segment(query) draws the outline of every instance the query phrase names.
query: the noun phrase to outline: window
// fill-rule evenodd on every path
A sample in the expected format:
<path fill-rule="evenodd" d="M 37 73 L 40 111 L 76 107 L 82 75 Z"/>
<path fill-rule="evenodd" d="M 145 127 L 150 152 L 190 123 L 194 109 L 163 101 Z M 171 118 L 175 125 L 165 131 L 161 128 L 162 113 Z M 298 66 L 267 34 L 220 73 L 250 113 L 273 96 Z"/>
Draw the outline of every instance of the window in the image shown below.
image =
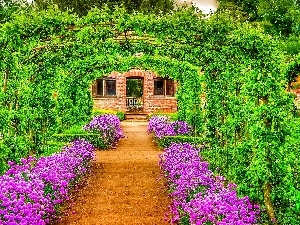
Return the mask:
<path fill-rule="evenodd" d="M 169 96 L 174 96 L 175 93 L 174 88 L 174 81 L 172 80 L 165 80 L 166 84 L 166 95 Z"/>
<path fill-rule="evenodd" d="M 116 96 L 116 80 L 114 79 L 98 79 L 96 83 L 96 92 L 95 90 L 96 96 L 105 97 L 109 97 Z"/>
<path fill-rule="evenodd" d="M 166 96 L 173 97 L 175 93 L 174 85 L 174 81 L 173 80 L 165 79 L 154 79 L 154 95 Z"/>
<path fill-rule="evenodd" d="M 155 79 L 154 82 L 154 95 L 164 95 L 163 81 L 165 80 L 159 79 Z"/>

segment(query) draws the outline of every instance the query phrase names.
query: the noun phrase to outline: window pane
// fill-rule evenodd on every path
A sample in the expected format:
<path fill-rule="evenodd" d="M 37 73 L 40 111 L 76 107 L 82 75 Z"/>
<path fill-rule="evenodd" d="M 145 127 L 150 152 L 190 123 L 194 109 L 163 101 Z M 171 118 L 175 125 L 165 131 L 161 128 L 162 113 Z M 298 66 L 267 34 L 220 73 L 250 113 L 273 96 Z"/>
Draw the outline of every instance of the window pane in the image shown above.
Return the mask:
<path fill-rule="evenodd" d="M 96 95 L 104 96 L 103 95 L 103 80 L 98 80 L 97 83 Z"/>
<path fill-rule="evenodd" d="M 174 81 L 172 80 L 166 80 L 166 95 L 170 96 L 174 96 L 175 91 L 174 88 Z"/>
<path fill-rule="evenodd" d="M 116 80 L 105 80 L 105 95 L 108 96 L 115 96 L 116 94 Z"/>
<path fill-rule="evenodd" d="M 154 80 L 154 95 L 164 95 L 163 80 L 161 79 L 158 79 Z"/>

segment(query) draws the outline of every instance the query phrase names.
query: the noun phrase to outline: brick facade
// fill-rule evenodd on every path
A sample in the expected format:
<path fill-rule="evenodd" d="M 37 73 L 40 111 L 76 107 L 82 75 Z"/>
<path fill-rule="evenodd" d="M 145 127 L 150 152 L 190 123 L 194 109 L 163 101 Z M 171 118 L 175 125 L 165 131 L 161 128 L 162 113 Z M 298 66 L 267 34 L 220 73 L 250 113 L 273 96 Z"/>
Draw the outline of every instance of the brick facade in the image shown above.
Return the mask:
<path fill-rule="evenodd" d="M 143 79 L 143 110 L 140 112 L 147 114 L 157 112 L 177 112 L 177 101 L 175 97 L 158 96 L 154 95 L 154 79 L 158 77 L 154 72 L 133 69 L 123 74 L 114 72 L 107 77 L 116 79 L 116 96 L 112 97 L 97 97 L 95 92 L 96 88 L 95 83 L 91 88 L 94 104 L 94 109 L 111 109 L 125 112 L 127 111 L 126 100 L 126 78 L 138 78 Z M 174 85 L 175 91 L 177 87 L 176 81 Z"/>

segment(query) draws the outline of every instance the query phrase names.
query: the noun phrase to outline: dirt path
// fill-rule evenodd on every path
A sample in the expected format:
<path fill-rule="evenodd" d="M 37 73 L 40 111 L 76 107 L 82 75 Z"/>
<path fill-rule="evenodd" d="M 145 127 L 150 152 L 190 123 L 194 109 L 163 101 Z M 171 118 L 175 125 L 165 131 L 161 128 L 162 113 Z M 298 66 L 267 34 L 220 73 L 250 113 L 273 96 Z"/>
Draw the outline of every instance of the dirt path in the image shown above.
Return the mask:
<path fill-rule="evenodd" d="M 61 225 L 73 224 L 88 225 L 119 225 L 154 224 L 159 225 L 170 224 L 164 221 L 164 215 L 168 210 L 169 201 L 161 180 L 157 181 L 160 175 L 160 170 L 158 166 L 158 155 L 160 152 L 154 144 L 151 137 L 147 135 L 146 129 L 147 127 L 147 122 L 122 122 L 122 128 L 126 137 L 121 140 L 117 148 L 109 151 L 97 151 L 96 162 L 91 174 L 87 180 L 88 184 L 76 194 L 76 198 L 72 209 L 73 213 L 63 218 L 58 224 Z"/>

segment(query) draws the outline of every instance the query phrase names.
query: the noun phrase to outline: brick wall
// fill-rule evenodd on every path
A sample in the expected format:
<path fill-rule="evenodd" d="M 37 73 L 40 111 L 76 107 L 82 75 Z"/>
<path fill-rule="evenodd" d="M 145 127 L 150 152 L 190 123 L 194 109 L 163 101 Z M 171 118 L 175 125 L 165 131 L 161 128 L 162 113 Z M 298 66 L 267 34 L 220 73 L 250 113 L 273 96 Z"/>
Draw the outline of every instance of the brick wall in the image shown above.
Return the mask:
<path fill-rule="evenodd" d="M 123 74 L 119 73 L 113 73 L 108 77 L 116 78 L 116 96 L 107 98 L 99 97 L 95 97 L 95 93 L 93 93 L 94 107 L 96 109 L 112 109 L 126 112 L 126 78 L 143 78 L 144 82 L 143 87 L 143 113 L 147 113 L 147 114 L 155 112 L 177 112 L 177 100 L 173 97 L 163 97 L 154 95 L 154 83 L 153 79 L 159 76 L 149 71 L 145 71 L 133 69 Z M 175 81 L 175 91 L 177 86 Z M 91 87 L 91 92 L 93 89 Z"/>

